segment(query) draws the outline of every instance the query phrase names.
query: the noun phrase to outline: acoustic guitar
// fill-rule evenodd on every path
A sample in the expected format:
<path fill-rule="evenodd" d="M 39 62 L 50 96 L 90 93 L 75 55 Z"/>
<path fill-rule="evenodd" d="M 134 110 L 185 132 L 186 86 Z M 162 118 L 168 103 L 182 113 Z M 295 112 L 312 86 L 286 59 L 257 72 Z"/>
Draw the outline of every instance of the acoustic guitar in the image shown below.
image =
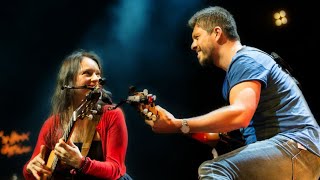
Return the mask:
<path fill-rule="evenodd" d="M 87 117 L 92 120 L 93 116 L 92 114 L 96 114 L 98 113 L 97 108 L 97 103 L 101 95 L 101 91 L 98 89 L 92 89 L 94 90 L 90 91 L 82 101 L 75 111 L 73 111 L 72 116 L 69 121 L 66 131 L 65 130 L 62 138 L 66 143 L 70 138 L 72 134 L 74 127 L 75 122 L 80 119 L 82 120 L 86 117 Z M 57 156 L 55 155 L 54 150 L 52 150 L 49 156 L 47 161 L 46 166 L 52 170 L 52 174 L 53 175 L 49 176 L 45 174 L 42 175 L 41 180 L 46 180 L 53 179 L 56 166 L 59 160 Z"/>
<path fill-rule="evenodd" d="M 135 107 L 142 116 L 146 118 L 146 123 L 152 126 L 154 122 L 157 118 L 157 111 L 155 108 L 156 95 L 150 94 L 147 89 L 145 89 L 141 92 L 135 90 L 137 89 L 133 86 L 132 85 L 129 89 L 129 95 L 126 100 L 126 104 L 127 103 Z M 187 135 L 203 143 L 210 145 L 211 147 L 215 147 L 216 146 L 218 142 L 222 140 L 221 137 L 227 136 L 227 134 L 225 133 L 189 133 Z"/>

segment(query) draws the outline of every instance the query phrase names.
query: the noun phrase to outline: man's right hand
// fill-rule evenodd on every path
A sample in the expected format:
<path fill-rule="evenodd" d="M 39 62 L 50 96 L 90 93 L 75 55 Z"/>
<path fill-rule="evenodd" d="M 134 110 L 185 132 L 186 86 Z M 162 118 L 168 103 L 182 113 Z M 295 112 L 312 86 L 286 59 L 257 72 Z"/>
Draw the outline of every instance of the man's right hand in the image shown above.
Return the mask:
<path fill-rule="evenodd" d="M 156 119 L 153 123 L 152 130 L 157 133 L 176 133 L 180 132 L 180 128 L 182 124 L 182 122 L 180 119 L 176 119 L 172 114 L 158 105 L 154 107 L 155 108 L 157 112 Z M 148 121 L 147 119 L 146 121 Z"/>

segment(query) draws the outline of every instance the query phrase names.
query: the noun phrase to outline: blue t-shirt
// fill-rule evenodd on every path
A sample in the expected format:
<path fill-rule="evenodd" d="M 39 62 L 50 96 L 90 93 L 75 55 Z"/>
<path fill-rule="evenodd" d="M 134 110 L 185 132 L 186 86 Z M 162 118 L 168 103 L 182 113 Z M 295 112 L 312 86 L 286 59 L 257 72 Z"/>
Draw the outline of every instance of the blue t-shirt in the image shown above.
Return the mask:
<path fill-rule="evenodd" d="M 273 137 L 278 134 L 283 135 L 292 139 L 306 147 L 310 151 L 314 153 L 320 157 L 320 128 L 311 111 L 301 91 L 292 77 L 279 66 L 270 55 L 258 49 L 246 46 L 237 52 L 232 61 L 227 71 L 223 86 L 223 96 L 228 103 L 229 101 L 229 93 L 232 87 L 244 81 L 257 80 L 261 82 L 262 86 L 259 104 L 253 117 L 248 127 L 244 128 L 240 130 L 247 144 Z"/>

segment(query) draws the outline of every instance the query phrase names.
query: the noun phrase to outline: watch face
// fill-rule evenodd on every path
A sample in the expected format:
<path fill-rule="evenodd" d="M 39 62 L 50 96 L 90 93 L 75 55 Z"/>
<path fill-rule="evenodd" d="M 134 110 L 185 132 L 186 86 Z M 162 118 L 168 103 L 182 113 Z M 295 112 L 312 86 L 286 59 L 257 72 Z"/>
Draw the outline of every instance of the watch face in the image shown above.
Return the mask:
<path fill-rule="evenodd" d="M 185 126 L 184 125 L 181 129 L 183 133 L 188 133 L 189 131 L 189 127 Z"/>
<path fill-rule="evenodd" d="M 190 129 L 190 127 L 186 124 L 188 123 L 183 123 L 182 128 L 181 126 L 181 131 L 184 133 L 189 133 Z"/>

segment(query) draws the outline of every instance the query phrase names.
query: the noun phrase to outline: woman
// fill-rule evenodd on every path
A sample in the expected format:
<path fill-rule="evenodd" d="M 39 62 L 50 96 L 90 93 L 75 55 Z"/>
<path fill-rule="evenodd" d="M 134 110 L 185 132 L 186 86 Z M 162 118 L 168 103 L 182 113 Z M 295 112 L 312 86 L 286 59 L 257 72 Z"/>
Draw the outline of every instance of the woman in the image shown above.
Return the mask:
<path fill-rule="evenodd" d="M 127 131 L 124 114 L 121 109 L 108 110 L 109 105 L 101 102 L 101 97 L 106 96 L 101 86 L 102 70 L 99 56 L 92 52 L 81 50 L 74 52 L 67 56 L 63 62 L 58 75 L 56 87 L 52 100 L 52 107 L 51 114 L 41 128 L 35 148 L 31 158 L 23 167 L 23 174 L 26 179 L 126 179 L 131 179 L 126 172 L 125 160 L 128 140 Z M 98 104 L 102 104 L 101 110 L 95 114 L 81 117 L 80 115 L 85 108 L 87 108 L 87 112 L 96 112 Z M 92 110 L 85 106 L 80 106 L 89 102 L 94 105 Z M 93 132 L 91 138 L 89 133 Z M 97 104 L 97 94 L 99 100 Z M 80 116 L 75 117 L 75 113 Z"/>

